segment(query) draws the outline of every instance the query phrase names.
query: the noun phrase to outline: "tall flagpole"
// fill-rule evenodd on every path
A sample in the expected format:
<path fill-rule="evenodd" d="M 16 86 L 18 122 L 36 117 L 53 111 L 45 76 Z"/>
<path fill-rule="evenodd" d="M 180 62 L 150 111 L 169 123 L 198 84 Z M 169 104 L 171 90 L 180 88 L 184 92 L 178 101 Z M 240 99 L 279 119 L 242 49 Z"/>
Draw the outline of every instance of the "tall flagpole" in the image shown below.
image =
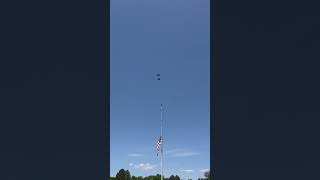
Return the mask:
<path fill-rule="evenodd" d="M 161 180 L 163 180 L 163 106 L 161 103 L 160 108 L 160 116 L 161 114 L 160 119 L 161 132 L 160 139 L 161 137 L 160 142 L 161 142 L 160 149 L 161 153 L 160 151 L 161 158 L 160 162 L 161 170 Z M 160 74 L 157 74 L 157 78 L 160 82 Z"/>
<path fill-rule="evenodd" d="M 161 180 L 163 180 L 163 130 L 162 132 L 163 124 L 163 108 L 162 103 L 160 108 L 161 114 L 161 142 L 162 140 L 161 149 Z"/>

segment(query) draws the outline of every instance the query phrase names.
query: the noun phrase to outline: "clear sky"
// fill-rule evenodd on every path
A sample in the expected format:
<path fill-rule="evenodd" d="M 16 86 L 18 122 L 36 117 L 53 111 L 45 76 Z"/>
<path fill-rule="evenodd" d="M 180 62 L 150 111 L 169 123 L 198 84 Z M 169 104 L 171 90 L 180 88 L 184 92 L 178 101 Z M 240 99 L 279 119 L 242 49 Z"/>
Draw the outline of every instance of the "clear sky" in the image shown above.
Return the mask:
<path fill-rule="evenodd" d="M 209 0 L 111 0 L 111 102 L 111 117 L 110 172 L 113 177 L 121 168 L 128 169 L 134 176 L 145 176 L 160 173 L 160 159 L 156 155 L 156 143 L 160 135 L 160 104 L 164 103 L 164 176 L 176 174 L 183 178 L 194 178 L 203 177 L 203 170 L 210 168 L 210 111 L 209 52 Z M 156 80 L 156 73 L 161 73 L 161 81 Z"/>

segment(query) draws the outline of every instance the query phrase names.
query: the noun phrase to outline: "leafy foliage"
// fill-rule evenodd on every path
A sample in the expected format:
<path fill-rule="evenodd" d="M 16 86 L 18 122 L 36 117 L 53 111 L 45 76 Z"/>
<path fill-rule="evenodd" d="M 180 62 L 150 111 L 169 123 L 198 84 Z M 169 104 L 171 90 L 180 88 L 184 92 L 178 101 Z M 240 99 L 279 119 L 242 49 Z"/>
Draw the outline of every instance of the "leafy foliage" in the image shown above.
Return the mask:
<path fill-rule="evenodd" d="M 122 169 L 120 170 L 119 171 L 116 175 L 115 180 L 131 180 L 131 176 L 129 171 L 127 170 Z"/>
<path fill-rule="evenodd" d="M 125 178 L 126 176 L 126 180 L 131 180 L 131 176 L 129 171 L 127 169 L 126 172 L 125 176 L 126 174 Z"/>
<path fill-rule="evenodd" d="M 146 177 L 138 176 L 131 176 L 130 172 L 128 170 L 120 169 L 118 173 L 117 172 L 116 177 L 110 177 L 110 180 L 161 180 L 161 176 L 160 174 L 152 175 Z M 177 175 L 172 175 L 168 178 L 165 178 L 164 176 L 163 180 L 181 180 L 179 176 Z"/>

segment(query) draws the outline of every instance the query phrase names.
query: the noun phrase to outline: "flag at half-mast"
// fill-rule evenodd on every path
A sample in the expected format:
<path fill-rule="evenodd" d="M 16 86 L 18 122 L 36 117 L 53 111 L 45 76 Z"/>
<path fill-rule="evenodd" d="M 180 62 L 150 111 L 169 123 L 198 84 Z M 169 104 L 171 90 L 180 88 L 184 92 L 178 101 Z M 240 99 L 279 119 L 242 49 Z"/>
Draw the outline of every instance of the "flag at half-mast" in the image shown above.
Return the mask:
<path fill-rule="evenodd" d="M 163 142 L 161 135 L 158 141 L 156 146 L 157 152 L 157 157 L 159 152 L 160 152 L 162 143 L 163 143 Z"/>

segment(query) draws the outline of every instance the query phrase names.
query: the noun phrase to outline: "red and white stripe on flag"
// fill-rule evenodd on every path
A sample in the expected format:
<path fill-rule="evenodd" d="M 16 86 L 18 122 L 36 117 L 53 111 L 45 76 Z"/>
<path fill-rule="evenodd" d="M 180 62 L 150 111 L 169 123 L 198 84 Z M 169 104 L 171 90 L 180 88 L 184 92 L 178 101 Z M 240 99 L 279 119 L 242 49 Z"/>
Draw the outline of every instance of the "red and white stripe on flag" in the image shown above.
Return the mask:
<path fill-rule="evenodd" d="M 157 143 L 156 147 L 157 151 L 157 156 L 158 154 L 159 153 L 161 148 L 161 145 L 163 142 L 161 135 L 160 138 Z"/>

